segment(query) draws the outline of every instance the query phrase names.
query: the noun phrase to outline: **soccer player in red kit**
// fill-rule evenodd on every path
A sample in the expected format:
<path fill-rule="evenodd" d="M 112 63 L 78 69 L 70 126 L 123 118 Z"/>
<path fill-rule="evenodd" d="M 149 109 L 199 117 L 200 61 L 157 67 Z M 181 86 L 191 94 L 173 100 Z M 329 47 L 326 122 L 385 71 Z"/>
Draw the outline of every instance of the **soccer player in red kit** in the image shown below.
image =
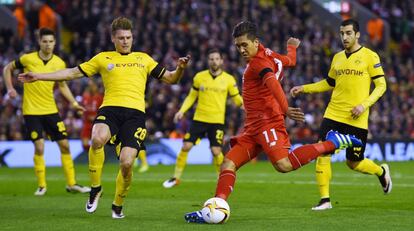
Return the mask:
<path fill-rule="evenodd" d="M 82 100 L 82 104 L 86 109 L 83 115 L 83 127 L 81 132 L 81 136 L 82 144 L 84 151 L 88 151 L 90 146 L 89 141 L 91 137 L 92 127 L 99 108 L 102 103 L 103 99 L 103 95 L 99 91 L 98 85 L 93 80 L 89 80 L 86 90 L 83 95 Z"/>
<path fill-rule="evenodd" d="M 261 151 L 265 153 L 276 170 L 280 172 L 289 172 L 297 169 L 313 160 L 322 154 L 331 153 L 335 150 L 355 146 L 362 146 L 362 141 L 352 136 L 330 131 L 327 135 L 326 141 L 319 143 L 304 145 L 289 152 L 290 142 L 285 126 L 285 116 L 297 121 L 304 121 L 304 115 L 300 109 L 288 107 L 288 103 L 282 87 L 279 81 L 283 79 L 283 67 L 293 67 L 296 63 L 296 49 L 301 42 L 295 38 L 289 38 L 287 42 L 288 55 L 281 55 L 263 46 L 257 38 L 257 26 L 253 23 L 245 21 L 236 25 L 233 31 L 234 42 L 239 52 L 246 61 L 247 65 L 243 75 L 243 89 L 242 93 L 246 115 L 243 133 L 229 141 L 232 147 L 225 157 L 221 166 L 221 170 L 216 189 L 215 196 L 226 200 L 233 190 L 236 178 L 236 171 L 245 164 L 258 155 Z M 195 223 L 205 223 L 200 211 L 185 214 L 185 221 Z"/>

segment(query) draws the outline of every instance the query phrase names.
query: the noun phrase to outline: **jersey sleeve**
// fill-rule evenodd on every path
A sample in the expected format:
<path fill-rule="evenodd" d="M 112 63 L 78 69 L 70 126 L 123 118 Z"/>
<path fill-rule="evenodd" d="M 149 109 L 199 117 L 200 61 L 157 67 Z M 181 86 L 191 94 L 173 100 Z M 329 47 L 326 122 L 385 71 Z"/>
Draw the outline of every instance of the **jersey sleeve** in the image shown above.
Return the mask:
<path fill-rule="evenodd" d="M 275 60 L 277 69 L 274 71 L 271 69 L 272 65 L 266 60 L 258 60 L 254 63 L 253 70 L 257 72 L 260 78 L 262 79 L 262 83 L 267 87 L 278 103 L 280 105 L 281 109 L 284 114 L 287 112 L 288 107 L 288 103 L 283 90 L 279 81 L 280 76 L 282 71 L 282 63 L 279 59 L 279 63 Z"/>
<path fill-rule="evenodd" d="M 90 77 L 100 72 L 100 59 L 101 53 L 98 54 L 93 57 L 93 58 L 88 61 L 83 63 L 78 66 L 79 69 L 85 76 Z"/>
<path fill-rule="evenodd" d="M 26 64 L 27 60 L 27 58 L 26 60 L 27 55 L 23 55 L 21 56 L 15 60 L 14 60 L 13 64 L 15 68 L 23 70 Z"/>
<path fill-rule="evenodd" d="M 334 79 L 336 79 L 336 75 L 335 68 L 334 69 L 336 59 L 336 55 L 335 55 L 332 60 L 328 74 L 328 77 Z"/>
<path fill-rule="evenodd" d="M 228 90 L 230 97 L 235 97 L 233 96 L 239 95 L 239 91 L 235 78 L 233 76 L 229 75 L 228 88 Z"/>
<path fill-rule="evenodd" d="M 368 65 L 368 72 L 371 78 L 374 79 L 384 76 L 384 72 L 381 64 L 380 59 L 377 53 L 373 52 L 370 55 L 370 62 Z"/>
<path fill-rule="evenodd" d="M 197 91 L 198 91 L 200 87 L 200 83 L 199 79 L 198 75 L 199 76 L 197 73 L 193 79 L 193 83 L 192 88 L 193 89 Z"/>
<path fill-rule="evenodd" d="M 296 64 L 296 47 L 292 45 L 288 45 L 287 48 L 287 54 L 285 55 L 280 54 L 276 53 L 275 54 L 275 58 L 279 59 L 284 67 L 294 67 Z"/>
<path fill-rule="evenodd" d="M 147 70 L 150 76 L 157 79 L 161 79 L 163 76 L 166 70 L 165 68 L 156 62 L 153 58 L 148 55 L 146 55 L 147 57 Z"/>
<path fill-rule="evenodd" d="M 280 78 L 282 70 L 282 63 L 279 59 L 279 62 L 275 62 L 277 63 L 277 70 L 273 70 L 272 68 L 272 64 L 268 60 L 264 59 L 256 59 L 251 63 L 253 72 L 259 76 L 262 80 L 263 84 L 267 81 L 268 78 L 272 78 L 276 77 L 277 81 Z M 277 60 L 278 59 L 274 60 L 277 61 Z"/>

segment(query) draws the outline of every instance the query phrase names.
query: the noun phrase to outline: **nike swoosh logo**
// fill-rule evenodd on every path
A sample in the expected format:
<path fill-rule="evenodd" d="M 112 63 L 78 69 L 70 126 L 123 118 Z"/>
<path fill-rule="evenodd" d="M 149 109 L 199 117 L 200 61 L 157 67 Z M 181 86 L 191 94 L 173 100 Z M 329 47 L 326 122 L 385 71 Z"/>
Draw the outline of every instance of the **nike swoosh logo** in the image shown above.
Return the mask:
<path fill-rule="evenodd" d="M 91 209 L 93 207 L 89 205 L 89 202 L 86 207 L 88 208 L 86 209 Z"/>

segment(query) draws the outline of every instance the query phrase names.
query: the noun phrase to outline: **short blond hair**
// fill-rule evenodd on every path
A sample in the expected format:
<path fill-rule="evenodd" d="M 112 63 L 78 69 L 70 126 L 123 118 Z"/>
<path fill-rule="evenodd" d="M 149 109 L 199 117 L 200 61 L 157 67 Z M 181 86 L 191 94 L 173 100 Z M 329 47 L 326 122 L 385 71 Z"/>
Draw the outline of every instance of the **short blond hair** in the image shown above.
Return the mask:
<path fill-rule="evenodd" d="M 132 21 L 125 17 L 119 17 L 115 19 L 114 19 L 111 24 L 111 30 L 112 34 L 115 34 L 117 30 L 132 30 Z"/>

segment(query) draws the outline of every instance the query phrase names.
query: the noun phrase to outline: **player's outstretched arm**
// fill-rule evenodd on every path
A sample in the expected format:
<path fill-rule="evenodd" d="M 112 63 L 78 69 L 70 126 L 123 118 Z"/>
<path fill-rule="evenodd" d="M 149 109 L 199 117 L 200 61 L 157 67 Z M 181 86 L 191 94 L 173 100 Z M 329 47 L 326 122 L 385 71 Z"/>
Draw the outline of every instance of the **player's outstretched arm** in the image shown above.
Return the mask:
<path fill-rule="evenodd" d="M 3 70 L 3 74 L 5 83 L 7 89 L 7 93 L 11 99 L 17 97 L 17 93 L 13 85 L 12 80 L 12 74 L 15 68 L 14 67 L 12 62 L 11 62 L 5 66 Z"/>
<path fill-rule="evenodd" d="M 82 72 L 80 71 L 78 67 L 73 67 L 75 68 L 69 68 L 50 73 L 36 73 L 30 72 L 19 74 L 18 79 L 22 82 L 26 83 L 28 82 L 32 82 L 40 80 L 47 81 L 55 81 L 70 80 L 78 78 L 84 76 Z"/>
<path fill-rule="evenodd" d="M 291 96 L 294 97 L 295 97 L 303 92 L 303 86 L 294 86 L 290 91 Z"/>
<path fill-rule="evenodd" d="M 332 90 L 335 86 L 335 80 L 331 78 L 328 77 L 329 81 L 326 79 L 324 79 L 315 83 L 307 84 L 293 87 L 290 91 L 291 96 L 294 97 L 295 97 L 301 93 L 318 93 L 327 91 Z"/>
<path fill-rule="evenodd" d="M 197 91 L 192 88 L 189 93 L 187 97 L 185 99 L 181 107 L 174 117 L 174 122 L 176 123 L 183 118 L 184 114 L 188 111 L 197 99 L 198 97 L 198 91 Z"/>
<path fill-rule="evenodd" d="M 169 84 L 174 84 L 178 82 L 181 78 L 184 72 L 184 70 L 187 66 L 192 56 L 188 55 L 184 57 L 180 57 L 177 62 L 177 66 L 176 70 L 172 71 L 166 71 L 161 79 L 161 81 L 162 81 Z"/>

